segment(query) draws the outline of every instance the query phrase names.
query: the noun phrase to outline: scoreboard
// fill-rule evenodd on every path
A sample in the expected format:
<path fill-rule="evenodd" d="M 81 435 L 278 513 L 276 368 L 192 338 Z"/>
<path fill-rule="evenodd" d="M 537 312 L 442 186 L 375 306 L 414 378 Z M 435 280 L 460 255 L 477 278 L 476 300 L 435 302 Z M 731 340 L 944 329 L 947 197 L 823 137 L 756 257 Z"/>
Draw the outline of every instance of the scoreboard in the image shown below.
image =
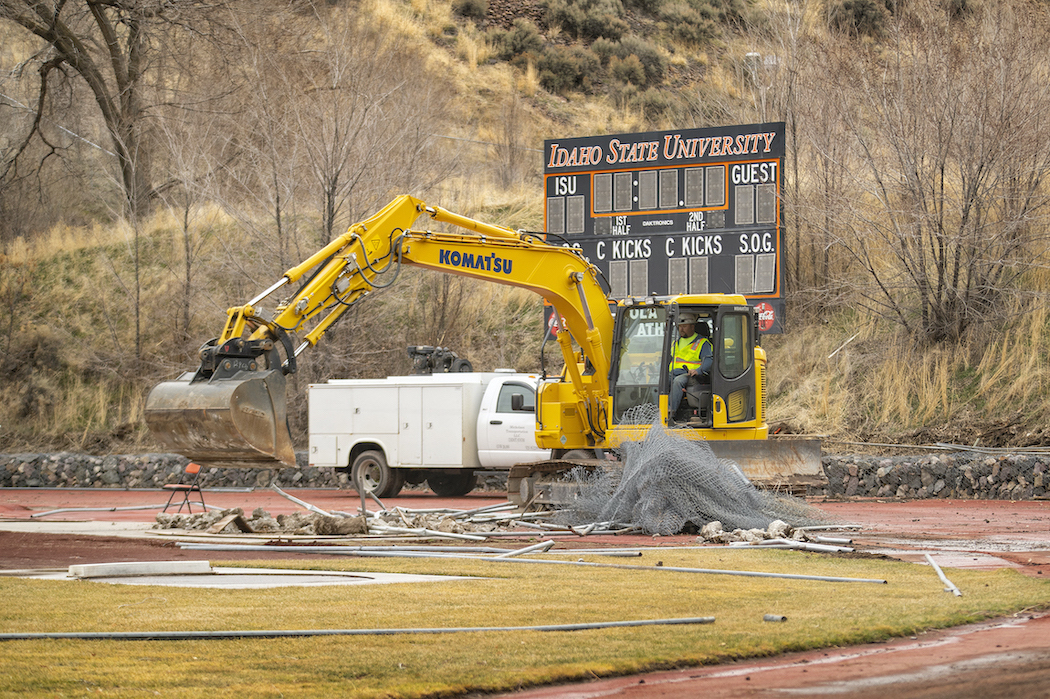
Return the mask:
<path fill-rule="evenodd" d="M 775 123 L 547 140 L 544 145 L 545 229 L 552 243 L 558 238 L 579 249 L 602 271 L 610 285 L 612 298 L 676 294 L 739 293 L 758 309 L 762 332 L 782 332 L 783 301 L 781 196 L 783 184 L 784 122 Z"/>

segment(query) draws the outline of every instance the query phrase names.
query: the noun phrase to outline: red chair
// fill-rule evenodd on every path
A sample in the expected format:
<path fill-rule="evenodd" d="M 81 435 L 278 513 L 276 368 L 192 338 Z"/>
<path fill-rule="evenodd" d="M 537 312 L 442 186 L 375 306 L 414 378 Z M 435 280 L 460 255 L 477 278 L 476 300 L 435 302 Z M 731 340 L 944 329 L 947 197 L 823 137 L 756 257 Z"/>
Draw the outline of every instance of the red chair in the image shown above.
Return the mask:
<path fill-rule="evenodd" d="M 164 485 L 163 489 L 171 491 L 168 502 L 162 512 L 166 512 L 176 494 L 182 493 L 183 499 L 176 513 L 181 513 L 182 507 L 186 506 L 190 514 L 192 511 L 191 494 L 197 493 L 202 510 L 207 511 L 204 501 L 201 488 L 198 482 L 200 477 L 201 465 L 190 461 L 186 467 L 178 483 Z"/>

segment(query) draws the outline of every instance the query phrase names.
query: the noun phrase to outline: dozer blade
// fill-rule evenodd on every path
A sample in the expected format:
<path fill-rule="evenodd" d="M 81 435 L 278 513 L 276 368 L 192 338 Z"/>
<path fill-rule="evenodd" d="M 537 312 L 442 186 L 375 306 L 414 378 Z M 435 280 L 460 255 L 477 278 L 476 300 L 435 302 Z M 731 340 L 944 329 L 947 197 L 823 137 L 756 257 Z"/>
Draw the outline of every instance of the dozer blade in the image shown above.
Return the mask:
<path fill-rule="evenodd" d="M 824 487 L 826 482 L 821 463 L 821 441 L 816 438 L 776 437 L 772 436 L 764 440 L 711 440 L 706 442 L 717 457 L 734 461 L 749 480 L 760 488 L 783 490 L 804 493 L 808 487 Z"/>
<path fill-rule="evenodd" d="M 243 468 L 270 468 L 295 467 L 296 461 L 288 428 L 284 376 L 278 369 L 259 372 L 238 373 L 234 377 L 191 383 L 188 374 L 178 380 L 161 383 L 150 392 L 146 402 L 145 420 L 156 438 L 163 446 L 204 466 Z"/>

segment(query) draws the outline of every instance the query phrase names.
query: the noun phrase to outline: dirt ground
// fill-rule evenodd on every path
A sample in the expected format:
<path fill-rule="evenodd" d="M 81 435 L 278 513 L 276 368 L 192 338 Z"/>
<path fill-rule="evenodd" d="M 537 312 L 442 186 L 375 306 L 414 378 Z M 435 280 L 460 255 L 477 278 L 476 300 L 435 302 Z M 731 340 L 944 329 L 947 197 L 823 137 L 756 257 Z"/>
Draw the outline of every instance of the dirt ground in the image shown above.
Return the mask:
<path fill-rule="evenodd" d="M 517 699 L 580 699 L 603 697 L 634 699 L 704 697 L 712 699 L 791 695 L 872 699 L 893 694 L 896 699 L 925 697 L 1002 698 L 1050 697 L 1050 614 L 1034 609 L 1012 618 L 924 634 L 887 643 L 785 655 L 777 658 L 632 676 L 507 694 Z M 1026 575 L 1050 580 L 1050 502 L 933 500 L 907 501 L 850 500 L 812 503 L 839 522 L 860 525 L 851 535 L 858 550 L 920 563 L 928 551 L 943 568 L 1013 568 Z M 145 531 L 167 498 L 159 490 L 0 489 L 0 569 L 63 568 L 71 564 L 142 560 L 199 559 L 201 553 L 179 549 L 172 538 Z M 274 515 L 301 511 L 301 507 L 271 491 L 205 491 L 208 505 L 242 508 L 247 514 L 259 506 Z M 446 499 L 423 493 L 409 493 L 386 504 L 415 509 L 442 507 L 471 509 L 504 501 L 495 494 L 475 493 L 462 498 Z M 628 535 L 559 540 L 559 546 L 674 546 L 695 544 L 695 536 L 652 537 Z M 353 492 L 332 490 L 296 490 L 294 496 L 325 510 L 355 511 L 361 502 Z M 313 555 L 285 552 L 275 545 L 266 555 L 275 559 L 317 559 Z M 258 552 L 221 552 L 224 560 L 259 558 Z M 148 506 L 153 509 L 120 509 Z"/>

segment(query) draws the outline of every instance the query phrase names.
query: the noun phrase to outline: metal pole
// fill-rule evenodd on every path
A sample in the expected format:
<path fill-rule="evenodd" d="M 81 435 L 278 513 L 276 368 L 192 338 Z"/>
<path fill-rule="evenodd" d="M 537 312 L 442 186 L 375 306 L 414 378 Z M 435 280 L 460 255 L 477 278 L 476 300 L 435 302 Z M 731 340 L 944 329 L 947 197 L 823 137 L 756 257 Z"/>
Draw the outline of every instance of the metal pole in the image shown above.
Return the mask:
<path fill-rule="evenodd" d="M 139 510 L 160 509 L 165 508 L 165 504 L 157 505 L 132 506 L 120 507 L 96 507 L 74 508 L 63 508 L 44 512 L 36 513 L 30 515 L 31 519 L 62 513 L 73 512 L 105 512 L 128 511 Z"/>
<path fill-rule="evenodd" d="M 548 540 L 520 549 L 497 555 L 497 558 L 508 558 L 529 553 L 545 552 L 551 548 L 556 543 L 552 540 Z"/>
<path fill-rule="evenodd" d="M 539 631 L 552 632 L 663 625 L 681 625 L 710 624 L 715 622 L 715 616 L 667 619 L 581 623 L 575 624 L 499 627 L 402 628 L 368 629 L 269 630 L 211 631 L 104 632 L 55 632 L 33 633 L 0 633 L 0 641 L 10 640 L 76 639 L 76 640 L 199 640 L 242 638 L 276 638 L 322 636 L 424 634 Z"/>
<path fill-rule="evenodd" d="M 947 592 L 951 592 L 956 596 L 962 596 L 961 591 L 952 583 L 948 580 L 936 562 L 932 558 L 929 553 L 925 553 L 925 557 L 927 561 L 933 568 L 943 583 L 946 585 L 945 590 Z"/>
<path fill-rule="evenodd" d="M 280 495 L 308 510 L 327 517 L 332 517 L 331 514 L 304 501 L 294 497 L 286 493 L 277 486 L 276 483 L 271 484 L 271 488 Z"/>

